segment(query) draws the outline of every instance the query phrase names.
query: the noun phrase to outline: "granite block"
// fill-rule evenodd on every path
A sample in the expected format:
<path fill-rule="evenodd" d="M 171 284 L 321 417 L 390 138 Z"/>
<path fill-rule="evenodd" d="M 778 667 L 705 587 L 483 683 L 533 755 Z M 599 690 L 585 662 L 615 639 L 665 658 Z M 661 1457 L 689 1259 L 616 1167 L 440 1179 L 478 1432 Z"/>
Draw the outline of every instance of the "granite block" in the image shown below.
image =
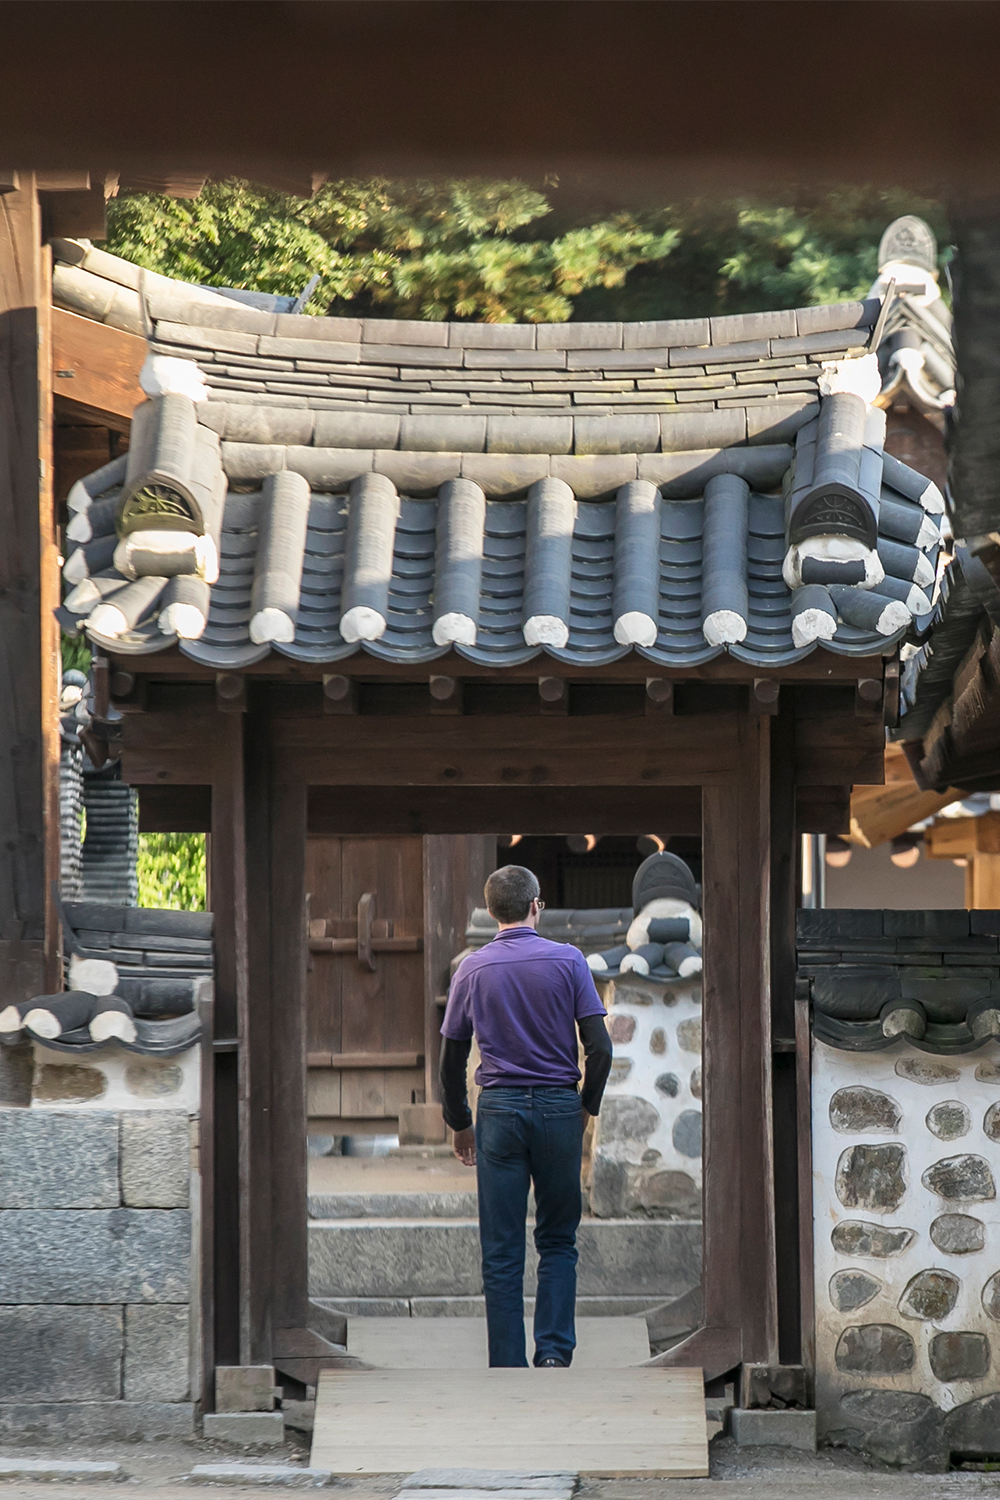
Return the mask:
<path fill-rule="evenodd" d="M 120 1398 L 123 1339 L 122 1307 L 118 1306 L 4 1306 L 0 1307 L 0 1348 L 4 1349 L 0 1369 L 0 1402 L 51 1401 L 113 1401 Z"/>
<path fill-rule="evenodd" d="M 223 1366 L 216 1366 L 215 1377 L 215 1406 L 218 1413 L 274 1411 L 275 1399 L 275 1371 L 272 1365 Z"/>
<path fill-rule="evenodd" d="M 67 1111 L 0 1108 L 0 1209 L 55 1208 L 98 1209 L 116 1207 L 119 1203 L 119 1117 L 111 1110 L 88 1113 L 84 1130 L 79 1113 Z"/>
<path fill-rule="evenodd" d="M 125 1309 L 125 1343 L 123 1388 L 126 1401 L 155 1402 L 183 1402 L 189 1396 L 190 1330 L 189 1308 L 185 1305 L 167 1304 L 128 1304 Z"/>
<path fill-rule="evenodd" d="M 27 1443 L 71 1443 L 97 1441 L 137 1441 L 167 1437 L 190 1438 L 194 1430 L 194 1407 L 192 1403 L 167 1403 L 116 1401 L 59 1402 L 22 1402 L 0 1403 L 0 1441 Z"/>
<path fill-rule="evenodd" d="M 791 1448 L 815 1453 L 817 1445 L 817 1420 L 815 1411 L 736 1409 L 731 1412 L 731 1427 L 732 1435 L 738 1447 L 765 1446 Z"/>
<path fill-rule="evenodd" d="M 256 1412 L 224 1413 L 205 1413 L 203 1420 L 203 1436 L 209 1440 L 241 1446 L 281 1446 L 284 1442 L 284 1420 L 281 1412 Z"/>
<path fill-rule="evenodd" d="M 63 1210 L 25 1209 L 0 1211 L 0 1241 L 5 1247 L 0 1263 L 0 1304 L 99 1304 L 137 1302 L 184 1302 L 188 1301 L 191 1228 L 189 1211 L 119 1208 L 103 1210 Z"/>
<path fill-rule="evenodd" d="M 188 1477 L 192 1482 L 215 1485 L 294 1488 L 298 1489 L 324 1487 L 332 1483 L 332 1473 L 328 1470 L 289 1464 L 281 1465 L 207 1463 L 194 1465 Z"/>
<path fill-rule="evenodd" d="M 145 1112 L 124 1112 L 121 1118 L 121 1178 L 123 1202 L 131 1208 L 183 1208 L 188 1206 L 191 1165 L 190 1123 L 186 1114 L 179 1111 L 160 1110 Z"/>

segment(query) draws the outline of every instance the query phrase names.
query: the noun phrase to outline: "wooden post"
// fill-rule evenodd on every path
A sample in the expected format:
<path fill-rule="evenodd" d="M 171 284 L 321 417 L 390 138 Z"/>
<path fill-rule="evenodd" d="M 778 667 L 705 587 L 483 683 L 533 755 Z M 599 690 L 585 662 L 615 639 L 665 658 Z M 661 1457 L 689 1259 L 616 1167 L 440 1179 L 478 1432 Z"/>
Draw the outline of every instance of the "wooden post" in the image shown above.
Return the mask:
<path fill-rule="evenodd" d="M 771 1038 L 773 1077 L 775 1216 L 778 1332 L 779 1357 L 782 1363 L 799 1364 L 801 1355 L 801 1306 L 799 1264 L 800 1212 L 810 1213 L 810 1196 L 800 1206 L 798 1138 L 799 1126 L 795 999 L 796 826 L 794 689 L 786 689 L 779 712 L 771 724 L 770 803 L 771 965 Z"/>
<path fill-rule="evenodd" d="M 216 989 L 213 1049 L 213 1127 L 210 1139 L 215 1151 L 210 1171 L 204 1174 L 203 1192 L 212 1196 L 203 1206 L 203 1226 L 211 1235 L 202 1252 L 211 1269 L 212 1302 L 206 1301 L 204 1316 L 212 1331 L 211 1347 L 206 1333 L 205 1380 L 214 1380 L 214 1365 L 241 1362 L 241 1290 L 243 1286 L 240 1221 L 241 1116 L 248 1083 L 238 1040 L 246 1033 L 247 983 L 247 908 L 244 812 L 243 715 L 219 715 L 215 731 L 215 765 L 211 804 L 210 881 L 215 919 Z"/>
<path fill-rule="evenodd" d="M 440 1025 L 444 1014 L 436 1001 L 447 989 L 450 961 L 463 946 L 470 905 L 482 905 L 485 880 L 493 867 L 496 839 L 474 834 L 460 835 L 423 836 L 423 853 L 425 1028 L 424 1039 L 425 1073 L 425 1098 L 429 1102 L 441 1099 L 437 1073 L 440 1048 Z"/>
<path fill-rule="evenodd" d="M 0 863 L 0 975 L 6 1000 L 26 998 L 59 982 L 58 924 L 53 920 L 51 881 L 59 876 L 58 757 L 59 635 L 52 611 L 59 598 L 52 494 L 50 325 L 51 315 L 49 256 L 41 241 L 41 217 L 33 173 L 19 173 L 19 189 L 0 195 L 0 535 L 0 766 L 0 826 L 4 830 Z"/>

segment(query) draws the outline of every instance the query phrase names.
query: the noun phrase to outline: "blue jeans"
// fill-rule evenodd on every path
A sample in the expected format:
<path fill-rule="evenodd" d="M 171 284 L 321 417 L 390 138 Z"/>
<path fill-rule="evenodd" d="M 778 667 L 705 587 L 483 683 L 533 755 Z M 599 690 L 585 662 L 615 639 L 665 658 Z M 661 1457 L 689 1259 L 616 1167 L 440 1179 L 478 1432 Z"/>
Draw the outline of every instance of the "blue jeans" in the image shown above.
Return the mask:
<path fill-rule="evenodd" d="M 534 1330 L 536 1365 L 548 1357 L 569 1365 L 575 1345 L 576 1233 L 581 1215 L 580 1183 L 583 1118 L 580 1098 L 574 1087 L 493 1087 L 483 1089 L 478 1102 L 476 1128 L 479 1216 L 490 1367 L 526 1367 L 523 1305 L 528 1184 L 534 1184 L 536 1206 L 535 1243 L 539 1258 Z"/>

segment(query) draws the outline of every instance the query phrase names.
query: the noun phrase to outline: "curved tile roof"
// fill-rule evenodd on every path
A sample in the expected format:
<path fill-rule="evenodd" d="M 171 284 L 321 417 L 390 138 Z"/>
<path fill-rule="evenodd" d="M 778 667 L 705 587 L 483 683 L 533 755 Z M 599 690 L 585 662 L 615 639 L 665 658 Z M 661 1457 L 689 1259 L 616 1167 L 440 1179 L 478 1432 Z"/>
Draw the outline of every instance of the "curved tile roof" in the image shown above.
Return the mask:
<path fill-rule="evenodd" d="M 870 412 L 847 439 L 843 422 L 816 422 L 823 363 L 864 352 L 880 304 L 857 303 L 735 317 L 641 324 L 477 325 L 321 318 L 265 312 L 143 272 L 102 252 L 61 242 L 54 296 L 77 311 L 138 322 L 149 334 L 154 397 L 138 410 L 129 455 L 82 481 L 72 492 L 63 625 L 118 653 L 144 656 L 176 644 L 189 659 L 221 669 L 250 667 L 273 651 L 304 663 L 333 664 L 361 650 L 386 660 L 420 665 L 454 651 L 481 666 L 515 666 L 542 656 L 573 665 L 607 665 L 633 650 L 661 668 L 694 667 L 724 652 L 761 669 L 794 663 L 815 649 L 816 636 L 793 629 L 785 490 L 803 499 L 827 456 L 873 517 L 885 497 L 877 552 L 887 575 L 881 630 L 847 623 L 824 585 L 854 577 L 818 562 L 820 644 L 841 655 L 889 651 L 907 631 L 897 602 L 933 573 L 935 525 L 924 524 L 931 485 L 882 454 L 883 418 Z M 737 516 L 737 535 L 705 517 Z"/>

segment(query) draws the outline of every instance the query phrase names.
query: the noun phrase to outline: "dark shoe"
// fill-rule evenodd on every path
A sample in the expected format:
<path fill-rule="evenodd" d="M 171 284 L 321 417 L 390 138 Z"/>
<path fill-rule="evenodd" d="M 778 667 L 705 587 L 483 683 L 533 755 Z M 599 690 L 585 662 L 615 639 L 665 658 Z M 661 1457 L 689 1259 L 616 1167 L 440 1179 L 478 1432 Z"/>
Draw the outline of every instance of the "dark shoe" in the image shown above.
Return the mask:
<path fill-rule="evenodd" d="M 567 1368 L 568 1366 L 563 1362 L 553 1357 L 549 1357 L 540 1361 L 536 1367 L 539 1368 Z"/>

